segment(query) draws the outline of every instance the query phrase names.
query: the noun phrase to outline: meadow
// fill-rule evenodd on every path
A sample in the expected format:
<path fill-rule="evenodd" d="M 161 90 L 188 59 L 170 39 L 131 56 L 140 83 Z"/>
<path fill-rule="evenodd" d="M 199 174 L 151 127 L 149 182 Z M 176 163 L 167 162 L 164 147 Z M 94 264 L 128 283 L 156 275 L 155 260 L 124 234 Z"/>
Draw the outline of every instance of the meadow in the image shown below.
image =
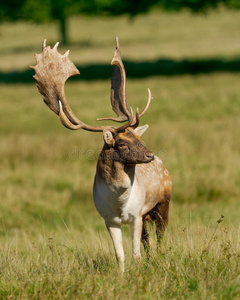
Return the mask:
<path fill-rule="evenodd" d="M 92 197 L 92 187 L 98 154 L 103 144 L 101 133 L 67 130 L 43 102 L 32 77 L 34 72 L 27 67 L 35 64 L 34 53 L 40 53 L 43 38 L 52 46 L 59 40 L 56 24 L 37 25 L 30 23 L 0 24 L 0 252 L 0 299 L 240 299 L 240 206 L 239 202 L 240 170 L 240 11 L 219 10 L 203 15 L 193 15 L 186 12 L 174 13 L 153 12 L 130 20 L 125 16 L 116 18 L 72 18 L 69 24 L 71 45 L 58 47 L 60 52 L 71 49 L 70 58 L 78 67 L 81 73 L 75 80 L 69 80 L 65 87 L 68 102 L 76 115 L 86 123 L 96 125 L 96 117 L 113 116 L 109 99 L 111 68 L 110 64 L 115 48 L 115 36 L 119 37 L 127 75 L 127 94 L 129 106 L 143 108 L 147 100 L 147 88 L 151 89 L 154 99 L 148 112 L 141 120 L 141 125 L 150 124 L 143 138 L 148 148 L 161 158 L 170 172 L 173 183 L 173 195 L 171 201 L 169 225 L 160 252 L 155 246 L 154 226 L 150 225 L 152 250 L 149 260 L 144 253 L 140 263 L 136 265 L 131 259 L 131 240 L 128 226 L 123 226 L 124 244 L 126 255 L 126 273 L 120 277 L 111 241 L 102 219 L 95 210 Z"/>

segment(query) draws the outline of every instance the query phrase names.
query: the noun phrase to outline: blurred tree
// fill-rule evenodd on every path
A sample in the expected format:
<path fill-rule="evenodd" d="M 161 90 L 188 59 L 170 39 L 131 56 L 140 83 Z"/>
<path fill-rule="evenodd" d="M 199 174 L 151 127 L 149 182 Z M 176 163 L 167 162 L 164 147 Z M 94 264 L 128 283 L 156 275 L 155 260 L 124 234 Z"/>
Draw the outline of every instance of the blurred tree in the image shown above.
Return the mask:
<path fill-rule="evenodd" d="M 62 41 L 65 45 L 68 41 L 67 26 L 67 20 L 69 16 L 80 13 L 82 7 L 85 2 L 89 2 L 86 0 L 10 0 L 0 0 L 0 22 L 3 21 L 29 20 L 39 23 L 55 21 L 59 22 L 59 25 Z"/>
<path fill-rule="evenodd" d="M 68 43 L 67 21 L 68 17 L 75 14 L 100 15 L 113 15 L 128 14 L 133 16 L 141 12 L 147 12 L 152 5 L 157 3 L 160 0 L 86 0 L 10 0 L 0 0 L 0 21 L 13 21 L 21 19 L 24 20 L 31 20 L 35 22 L 43 22 L 58 21 L 60 26 L 60 30 L 62 41 L 64 44 Z"/>
<path fill-rule="evenodd" d="M 12 21 L 17 20 L 20 16 L 19 12 L 20 12 L 25 4 L 26 1 L 24 0 L 14 0 L 10 1 L 6 0 L 1 0 L 0 3 L 0 22 L 5 21 Z"/>
<path fill-rule="evenodd" d="M 231 8 L 235 8 L 240 9 L 240 0 L 227 0 L 227 5 Z"/>
<path fill-rule="evenodd" d="M 92 0 L 88 1 L 85 1 L 89 3 L 83 9 L 84 13 L 93 14 L 116 15 L 127 14 L 133 16 L 142 13 L 148 12 L 151 7 L 156 4 L 162 0 Z"/>
<path fill-rule="evenodd" d="M 172 1 L 164 0 L 159 0 L 159 5 L 163 8 L 167 10 L 174 10 L 178 11 L 186 8 L 192 11 L 193 12 L 197 12 L 204 11 L 210 8 L 215 8 L 221 3 L 225 3 L 229 0 L 210 0 L 212 1 L 206 0 L 170 0 Z M 237 1 L 239 0 L 235 0 Z"/>
<path fill-rule="evenodd" d="M 67 20 L 69 16 L 76 14 L 101 15 L 116 15 L 127 14 L 131 16 L 134 16 L 140 13 L 148 12 L 151 7 L 160 8 L 167 10 L 179 10 L 187 8 L 194 12 L 197 12 L 216 7 L 221 3 L 233 8 L 240 8 L 240 0 L 158 0 L 10 0 L 0 0 L 0 21 L 13 21 L 21 19 L 26 20 L 31 20 L 37 22 L 43 22 L 58 21 L 62 40 L 65 45 L 68 41 Z"/>

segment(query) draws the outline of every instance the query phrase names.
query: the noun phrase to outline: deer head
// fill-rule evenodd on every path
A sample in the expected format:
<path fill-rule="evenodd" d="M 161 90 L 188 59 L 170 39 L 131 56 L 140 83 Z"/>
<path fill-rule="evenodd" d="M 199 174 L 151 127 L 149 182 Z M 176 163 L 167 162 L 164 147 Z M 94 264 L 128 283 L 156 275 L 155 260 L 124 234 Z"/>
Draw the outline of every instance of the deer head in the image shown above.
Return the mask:
<path fill-rule="evenodd" d="M 115 53 L 111 63 L 114 67 L 111 83 L 111 102 L 113 110 L 117 114 L 117 118 L 110 117 L 97 119 L 98 121 L 103 120 L 112 120 L 118 122 L 128 121 L 124 125 L 119 127 L 111 126 L 92 126 L 84 123 L 75 116 L 67 102 L 64 91 L 64 85 L 67 79 L 72 76 L 80 73 L 74 64 L 69 60 L 69 50 L 62 54 L 60 54 L 57 49 L 59 44 L 57 42 L 52 49 L 48 46 L 46 46 L 46 40 L 43 42 L 41 54 L 35 54 L 37 65 L 35 66 L 29 66 L 35 70 L 34 78 L 39 91 L 42 96 L 44 101 L 51 110 L 59 116 L 62 123 L 67 128 L 75 130 L 80 129 L 97 132 L 101 131 L 105 133 L 104 135 L 105 143 L 109 139 L 105 138 L 111 134 L 113 139 L 115 139 L 114 145 L 118 145 L 116 136 L 120 133 L 124 133 L 128 129 L 126 135 L 128 134 L 138 127 L 140 117 L 145 114 L 151 102 L 151 93 L 148 88 L 148 101 L 144 110 L 139 114 L 138 108 L 135 117 L 133 114 L 132 109 L 128 109 L 126 97 L 126 75 L 123 63 L 122 62 L 119 42 L 117 37 L 116 39 L 117 45 Z"/>
<path fill-rule="evenodd" d="M 134 129 L 130 127 L 126 128 L 124 132 L 120 132 L 114 135 L 108 130 L 104 130 L 103 133 L 105 144 L 102 152 L 101 159 L 105 159 L 105 155 L 106 157 L 111 160 L 117 161 L 124 165 L 133 165 L 141 163 L 146 163 L 151 162 L 154 158 L 153 153 L 146 148 L 142 143 L 140 138 L 143 133 L 148 129 L 148 125 L 144 125 L 146 126 L 141 126 Z"/>

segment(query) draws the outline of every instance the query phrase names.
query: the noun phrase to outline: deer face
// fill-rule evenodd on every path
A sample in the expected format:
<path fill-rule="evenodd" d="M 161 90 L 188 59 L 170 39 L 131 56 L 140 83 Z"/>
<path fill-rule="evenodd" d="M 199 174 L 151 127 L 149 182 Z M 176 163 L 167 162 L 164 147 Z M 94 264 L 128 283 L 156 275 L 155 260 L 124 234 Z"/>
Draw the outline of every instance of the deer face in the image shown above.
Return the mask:
<path fill-rule="evenodd" d="M 111 132 L 107 130 L 103 132 L 104 140 L 107 145 L 112 149 L 113 159 L 118 161 L 125 165 L 145 163 L 151 162 L 154 158 L 153 153 L 144 146 L 141 141 L 140 136 L 145 132 L 149 125 L 145 125 L 137 128 L 136 129 L 128 128 L 122 133 L 117 133 L 114 137 Z"/>

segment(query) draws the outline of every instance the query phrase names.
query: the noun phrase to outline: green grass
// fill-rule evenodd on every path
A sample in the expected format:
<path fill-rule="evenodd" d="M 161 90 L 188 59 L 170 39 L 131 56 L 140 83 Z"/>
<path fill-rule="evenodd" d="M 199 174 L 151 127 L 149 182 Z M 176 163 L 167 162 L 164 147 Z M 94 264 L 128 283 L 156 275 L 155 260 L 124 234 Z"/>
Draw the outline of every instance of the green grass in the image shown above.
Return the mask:
<path fill-rule="evenodd" d="M 151 125 L 143 138 L 149 148 L 162 158 L 171 175 L 173 182 L 173 194 L 171 202 L 169 226 L 164 239 L 162 252 L 158 253 L 155 246 L 154 228 L 150 224 L 152 251 L 149 261 L 144 254 L 139 266 L 131 260 L 131 241 L 128 226 L 123 227 L 126 256 L 126 272 L 122 278 L 119 274 L 111 242 L 103 221 L 94 208 L 92 197 L 92 186 L 98 154 L 103 142 L 101 134 L 82 131 L 73 132 L 64 128 L 56 116 L 44 105 L 35 85 L 27 66 L 34 63 L 34 52 L 40 53 L 42 40 L 46 37 L 52 46 L 58 39 L 56 25 L 38 26 L 29 23 L 5 24 L 0 25 L 0 184 L 0 299 L 150 299 L 240 299 L 240 230 L 239 226 L 240 144 L 239 136 L 240 118 L 239 58 L 240 54 L 240 12 L 219 10 L 208 15 L 171 14 L 155 13 L 138 17 L 132 22 L 125 17 L 104 19 L 74 18 L 70 21 L 71 34 L 70 57 L 80 68 L 81 75 L 77 81 L 69 81 L 66 85 L 66 95 L 75 114 L 86 123 L 97 124 L 95 118 L 114 115 L 110 107 L 109 94 L 111 70 L 108 66 L 115 47 L 114 36 L 119 35 L 123 58 L 126 62 L 128 103 L 134 108 L 143 108 L 147 98 L 147 88 L 151 89 L 154 99 L 147 115 L 142 118 L 141 123 Z M 222 222 L 217 223 L 221 215 L 225 215 Z M 60 46 L 62 52 L 67 49 Z"/>

